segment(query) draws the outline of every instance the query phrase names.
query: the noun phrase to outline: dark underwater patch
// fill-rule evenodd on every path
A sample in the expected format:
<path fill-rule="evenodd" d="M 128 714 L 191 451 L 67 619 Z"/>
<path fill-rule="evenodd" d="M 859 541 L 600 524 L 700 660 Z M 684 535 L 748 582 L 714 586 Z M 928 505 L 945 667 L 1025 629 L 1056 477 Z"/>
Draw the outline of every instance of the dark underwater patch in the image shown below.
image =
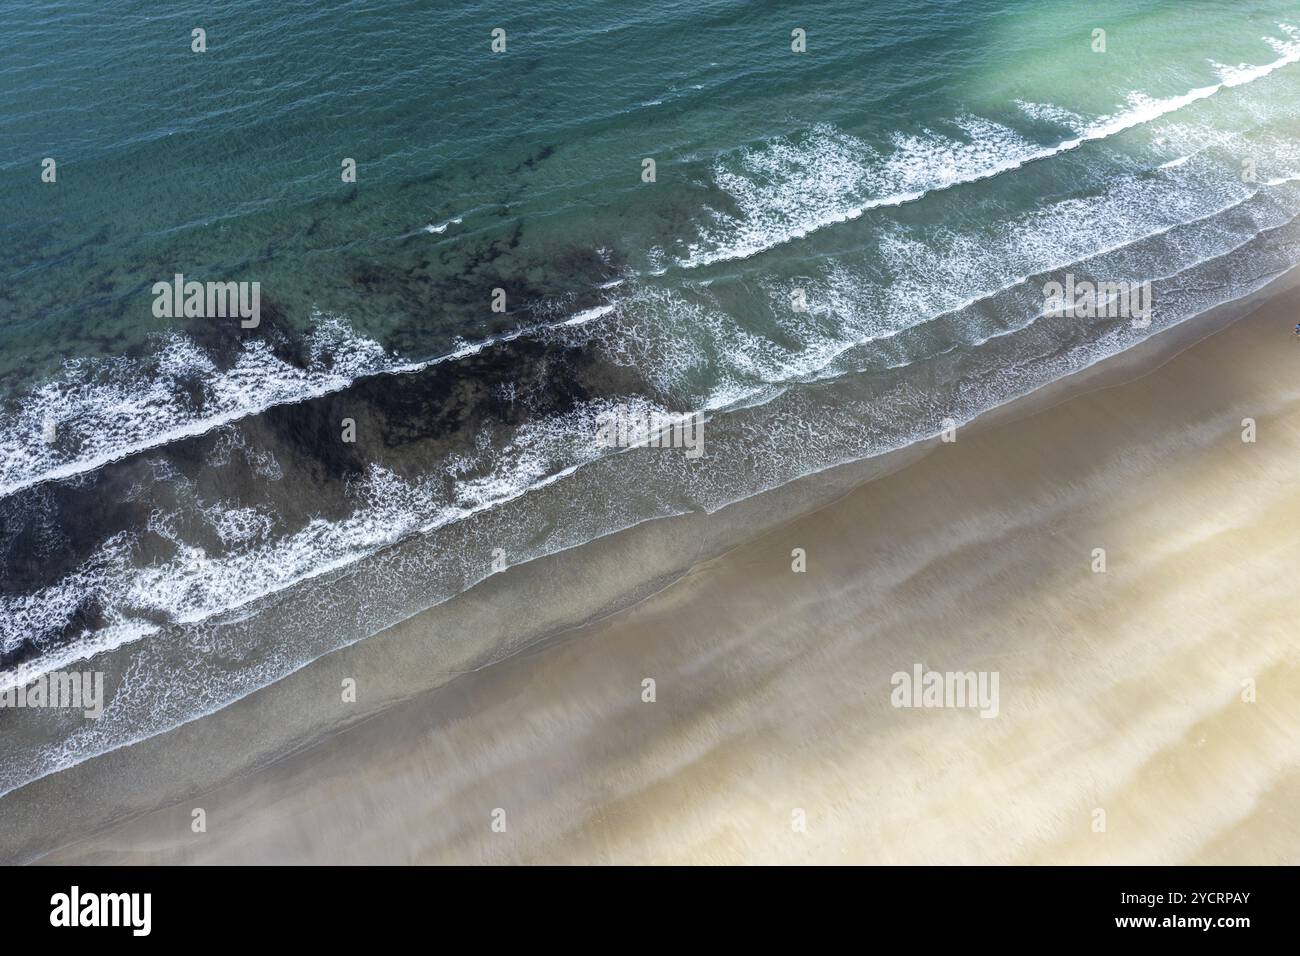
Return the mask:
<path fill-rule="evenodd" d="M 205 508 L 255 508 L 275 517 L 274 535 L 290 534 L 314 518 L 341 520 L 355 511 L 354 487 L 373 464 L 412 480 L 438 475 L 450 454 L 476 452 L 481 435 L 497 446 L 529 419 L 562 414 L 596 398 L 619 398 L 648 392 L 636 371 L 608 363 L 591 343 L 570 344 L 542 337 L 524 336 L 417 372 L 366 376 L 339 392 L 271 409 L 238 423 L 115 462 L 77 478 L 33 486 L 0 501 L 0 564 L 3 594 L 20 595 L 51 585 L 95 560 L 107 540 L 124 531 L 133 536 L 130 563 L 141 567 L 175 558 L 179 540 L 215 556 L 229 551 L 204 516 Z M 41 638 L 55 642 L 103 624 L 103 610 L 89 596 L 57 636 Z M 156 515 L 169 515 L 165 534 L 147 530 Z M 355 443 L 342 440 L 344 418 L 355 422 Z"/>

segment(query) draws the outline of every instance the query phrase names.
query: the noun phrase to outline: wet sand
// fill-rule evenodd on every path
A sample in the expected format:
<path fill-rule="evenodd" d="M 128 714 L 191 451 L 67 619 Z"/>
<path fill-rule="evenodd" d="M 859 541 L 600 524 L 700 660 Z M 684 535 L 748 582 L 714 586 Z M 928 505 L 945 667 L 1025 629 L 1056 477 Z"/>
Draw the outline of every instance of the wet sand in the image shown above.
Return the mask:
<path fill-rule="evenodd" d="M 374 714 L 213 786 L 191 769 L 168 780 L 191 795 L 161 810 L 138 798 L 134 816 L 85 836 L 62 820 L 63 848 L 35 855 L 42 862 L 150 863 L 503 862 L 546 863 L 1300 863 L 1300 340 L 1293 335 L 1300 299 L 1293 291 L 1141 376 L 1111 367 L 1087 392 L 1020 419 L 1006 414 L 814 511 L 702 563 L 636 604 L 496 662 L 448 675 L 442 686 L 372 709 Z M 366 654 L 375 665 L 360 687 L 407 670 L 402 651 L 446 636 L 446 612 L 434 611 L 317 664 L 254 697 L 299 694 L 309 678 L 332 693 Z M 998 674 L 998 716 L 984 719 L 974 708 L 904 709 L 891 705 L 891 676 L 920 664 L 929 670 Z M 231 747 L 230 717 L 216 716 L 116 756 L 120 766 L 192 767 Z M 106 773 L 93 762 L 45 781 L 35 795 L 67 794 Z M 628 561 L 628 536 L 596 546 L 596 560 Z M 192 832 L 193 809 L 206 811 L 207 832 Z M 806 572 L 792 571 L 793 549 L 806 553 Z M 1244 418 L 1255 419 L 1256 441 L 1243 442 Z M 258 701 L 242 701 L 229 711 L 257 714 Z"/>

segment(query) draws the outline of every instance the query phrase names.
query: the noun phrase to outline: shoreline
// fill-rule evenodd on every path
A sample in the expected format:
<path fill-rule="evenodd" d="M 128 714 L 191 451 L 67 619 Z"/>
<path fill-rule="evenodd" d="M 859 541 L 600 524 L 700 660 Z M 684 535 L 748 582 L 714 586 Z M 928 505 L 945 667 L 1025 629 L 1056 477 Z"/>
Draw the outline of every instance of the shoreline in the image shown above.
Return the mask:
<path fill-rule="evenodd" d="M 562 656 L 585 635 L 628 627 L 626 621 L 671 604 L 719 565 L 741 561 L 764 539 L 860 499 L 901 471 L 928 468 L 939 442 L 932 440 L 879 458 L 843 465 L 803 478 L 715 512 L 659 519 L 494 575 L 462 595 L 365 640 L 331 653 L 212 715 L 35 781 L 0 798 L 0 815 L 10 818 L 5 832 L 49 833 L 52 840 L 5 840 L 0 855 L 15 859 L 142 858 L 154 851 L 116 847 L 123 834 L 171 830 L 156 805 L 197 793 L 229 793 L 246 786 L 273 790 L 289 779 L 319 778 L 304 762 L 303 751 L 333 753 L 389 724 L 400 728 L 403 714 L 424 704 L 435 712 L 446 708 L 443 698 L 465 698 L 465 684 L 510 684 L 532 661 Z M 945 452 L 991 439 L 1010 422 L 1046 417 L 1124 381 L 1157 373 L 1226 321 L 1225 308 L 1246 311 L 1265 300 L 1264 312 L 1293 306 L 1290 275 L 1251 296 L 1162 332 L 1140 345 L 989 412 L 961 430 L 961 439 Z M 338 685 L 344 675 L 357 679 L 361 705 L 350 710 L 338 704 Z M 203 855 L 203 842 L 186 849 L 187 824 L 164 853 Z M 521 606 L 529 609 L 529 628 L 510 617 Z M 485 634 L 516 636 L 502 645 L 482 639 Z M 906 536 L 895 543 L 903 552 L 917 547 Z M 1228 327 L 1224 335 L 1258 320 L 1253 317 Z M 406 741 L 411 735 L 403 730 L 391 736 Z M 60 852 L 49 848 L 80 839 Z M 142 800 L 141 790 L 161 796 Z M 368 749 L 384 750 L 372 739 Z M 436 640 L 436 662 L 429 647 Z"/>

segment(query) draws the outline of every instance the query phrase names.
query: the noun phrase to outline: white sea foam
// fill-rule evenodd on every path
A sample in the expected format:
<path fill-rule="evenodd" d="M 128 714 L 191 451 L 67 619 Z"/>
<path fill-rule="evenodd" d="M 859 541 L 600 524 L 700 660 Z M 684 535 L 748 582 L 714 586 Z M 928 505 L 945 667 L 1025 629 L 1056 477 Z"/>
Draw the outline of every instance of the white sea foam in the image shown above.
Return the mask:
<path fill-rule="evenodd" d="M 586 324 L 609 314 L 615 310 L 614 304 L 605 304 L 581 311 L 563 322 L 563 326 L 574 326 Z"/>
<path fill-rule="evenodd" d="M 743 215 L 739 217 L 715 211 L 716 228 L 707 229 L 704 238 L 690 246 L 687 256 L 677 264 L 689 268 L 729 259 L 745 258 L 806 235 L 825 226 L 859 217 L 874 206 L 895 204 L 920 197 L 920 193 L 870 196 L 878 183 L 872 167 L 877 155 L 866 143 L 822 123 L 801 138 L 791 141 L 779 141 L 744 151 L 732 161 L 720 160 L 714 167 L 716 185 L 727 193 Z"/>
<path fill-rule="evenodd" d="M 1278 59 L 1267 64 L 1260 65 L 1240 64 L 1235 66 L 1213 63 L 1224 87 L 1236 87 L 1258 80 L 1287 65 L 1300 61 L 1300 29 L 1290 24 L 1279 24 L 1280 29 L 1289 37 L 1289 41 L 1270 36 L 1264 39 L 1278 55 Z"/>
<path fill-rule="evenodd" d="M 407 374 L 476 354 L 483 349 L 527 335 L 544 333 L 550 326 L 523 327 L 472 342 L 460 340 L 451 351 L 427 360 L 407 362 L 385 351 L 377 342 L 353 332 L 340 318 L 316 315 L 317 327 L 308 342 L 309 363 L 302 369 L 280 359 L 260 340 L 245 345 L 231 368 L 219 372 L 210 355 L 179 332 L 166 335 L 148 361 L 109 358 L 68 360 L 59 374 L 32 390 L 21 402 L 17 416 L 0 423 L 0 498 L 45 481 L 64 479 L 91 472 L 111 462 L 208 432 L 279 405 L 297 403 L 342 390 L 364 375 Z M 551 325 L 587 324 L 610 313 L 608 304 L 588 309 Z M 198 386 L 204 395 L 201 410 L 193 409 L 187 387 Z"/>
<path fill-rule="evenodd" d="M 567 455 L 579 463 L 599 455 L 593 440 L 598 404 L 558 420 L 528 422 L 491 461 L 450 460 L 446 472 L 453 477 L 487 467 L 491 476 L 459 481 L 455 500 L 446 500 L 440 475 L 414 485 L 376 468 L 359 488 L 359 507 L 344 521 L 315 520 L 296 532 L 274 538 L 278 517 L 266 507 L 242 508 L 218 502 L 200 506 L 200 512 L 230 552 L 216 557 L 184 542 L 175 532 L 179 514 L 154 512 L 146 529 L 176 543 L 179 553 L 171 560 L 140 569 L 130 559 L 135 538 L 124 532 L 104 542 L 80 568 L 34 593 L 0 595 L 0 650 L 11 653 L 26 639 L 45 644 L 63 632 L 88 600 L 102 611 L 106 624 L 1 675 L 0 688 L 34 679 L 40 673 L 158 632 L 157 619 L 190 624 L 254 603 L 288 587 L 342 568 L 390 544 L 489 508 L 563 477 L 546 472 Z M 312 341 L 309 368 L 304 372 L 277 360 L 261 346 L 247 349 L 231 373 L 221 377 L 201 350 L 179 335 L 168 336 L 152 379 L 117 361 L 105 369 L 89 362 L 69 362 L 63 378 L 41 387 L 46 416 L 54 415 L 61 429 L 74 417 L 82 431 L 105 428 L 94 453 L 50 468 L 44 444 L 30 448 L 45 471 L 29 483 L 77 474 L 138 451 L 211 430 L 279 403 L 299 401 L 346 387 L 360 374 L 405 374 L 464 357 L 525 335 L 591 325 L 617 308 L 606 303 L 548 325 L 518 329 L 475 342 L 464 342 L 451 352 L 421 363 L 400 363 L 332 318 Z M 174 394 L 178 382 L 195 373 L 206 373 L 215 381 L 202 418 L 187 419 Z M 279 479 L 279 464 L 257 449 L 243 448 L 239 432 L 233 431 L 213 449 L 214 465 L 225 463 L 237 446 L 264 478 Z M 324 358 L 343 344 L 352 348 L 325 372 Z M 159 409 L 152 419 L 140 419 L 140 409 Z M 169 472 L 159 480 L 182 480 Z M 155 428 L 131 430 L 141 423 Z"/>
<path fill-rule="evenodd" d="M 1018 99 L 1014 103 L 1024 114 L 1036 120 L 1055 124 L 1076 131 L 1086 126 L 1086 121 L 1080 114 L 1061 106 L 1048 103 L 1039 103 Z"/>
<path fill-rule="evenodd" d="M 110 623 L 108 628 L 73 636 L 72 642 L 24 667 L 0 675 L 0 690 L 13 681 L 29 681 L 46 669 L 156 633 L 158 620 L 191 625 L 250 605 L 293 586 L 344 568 L 412 535 L 426 533 L 548 485 L 605 453 L 596 443 L 598 417 L 612 407 L 612 401 L 591 403 L 567 413 L 522 424 L 504 447 L 450 456 L 441 469 L 419 480 L 407 480 L 374 465 L 354 491 L 355 509 L 343 520 L 312 519 L 295 532 L 272 536 L 278 518 L 266 508 L 238 508 L 217 502 L 200 506 L 200 512 L 230 549 L 217 556 L 184 541 L 173 529 L 181 522 L 180 514 L 154 512 L 147 528 L 177 545 L 176 556 L 141 568 L 131 560 L 134 538 L 125 532 L 108 540 L 78 569 L 57 582 L 28 595 L 0 595 L 0 649 L 11 652 L 24 640 L 46 641 L 65 631 L 77 608 L 92 598 Z M 668 411 L 642 399 L 623 399 L 643 413 Z M 446 476 L 452 478 L 453 495 L 448 498 Z"/>
<path fill-rule="evenodd" d="M 1223 89 L 1243 86 L 1300 60 L 1300 29 L 1281 25 L 1290 40 L 1267 39 L 1279 58 L 1260 67 L 1219 68 L 1221 82 L 1160 99 L 1137 91 L 1128 94 L 1124 109 L 1074 127 L 1076 134 L 1052 146 L 1035 145 L 1004 125 L 969 115 L 956 121 L 964 136 L 960 140 L 933 132 L 895 136 L 891 150 L 882 156 L 867 143 L 823 123 L 802 136 L 768 143 L 719 160 L 714 167 L 714 180 L 740 210 L 740 216 L 714 211 L 715 226 L 707 228 L 676 263 L 685 269 L 753 256 L 831 225 L 857 219 L 870 210 L 915 201 L 932 192 L 986 179 L 1134 129 L 1211 97 Z M 1026 115 L 1071 126 L 1077 122 L 1073 114 L 1056 105 L 1019 102 Z"/>
<path fill-rule="evenodd" d="M 889 339 L 938 319 L 971 323 L 973 337 L 982 336 L 975 306 L 1024 285 L 1028 278 L 1122 252 L 1132 266 L 1140 260 L 1153 269 L 1170 261 L 1201 261 L 1224 244 L 1240 240 L 1239 227 L 1254 232 L 1284 222 L 1300 208 L 1300 197 L 1293 193 L 1258 198 L 1249 217 L 1221 230 L 1216 219 L 1231 216 L 1260 194 L 1261 186 L 1241 181 L 1233 164 L 1244 144 L 1229 135 L 1220 144 L 1224 156 L 1167 164 L 1163 178 L 1131 176 L 1118 179 L 1102 193 L 1052 202 L 999 225 L 996 233 L 984 228 L 953 229 L 951 224 L 927 234 L 894 229 L 876 236 L 876 248 L 893 280 L 882 286 L 873 275 L 860 275 L 845 263 L 831 260 L 820 278 L 769 282 L 772 309 L 762 320 L 776 322 L 784 334 L 778 339 L 737 328 L 735 320 L 704 295 L 643 286 L 623 301 L 619 321 L 607 327 L 606 350 L 647 373 L 659 389 L 687 395 L 700 407 L 714 409 L 760 401 L 784 383 L 852 371 L 840 359 L 861 345 Z M 1256 139 L 1250 148 L 1266 165 L 1288 167 L 1299 159 L 1294 141 Z M 691 391 L 691 383 L 702 366 L 718 377 L 718 385 L 708 394 Z M 794 313 L 788 304 L 794 287 L 802 287 L 810 304 L 808 313 Z M 1042 292 L 1020 290 L 1031 308 Z M 712 282 L 691 285 L 700 294 L 716 288 Z M 1197 140 L 1194 129 L 1178 133 Z"/>
<path fill-rule="evenodd" d="M 323 318 L 309 341 L 309 364 L 301 369 L 280 359 L 260 340 L 245 344 L 231 368 L 219 372 L 210 356 L 186 337 L 175 333 L 165 336 L 150 361 L 111 358 L 70 360 L 57 376 L 34 389 L 22 403 L 17 417 L 0 424 L 0 497 L 40 482 L 76 476 L 131 454 L 205 432 L 280 404 L 302 400 L 344 388 L 359 376 L 381 370 L 392 363 L 378 344 L 355 334 L 336 318 Z M 202 411 L 195 411 L 188 396 L 190 387 L 202 389 Z M 52 424 L 55 441 L 45 439 Z"/>
<path fill-rule="evenodd" d="M 463 223 L 463 217 L 455 217 L 436 225 L 431 223 L 423 227 L 423 231 L 432 234 L 442 234 L 446 232 L 449 226 Z"/>

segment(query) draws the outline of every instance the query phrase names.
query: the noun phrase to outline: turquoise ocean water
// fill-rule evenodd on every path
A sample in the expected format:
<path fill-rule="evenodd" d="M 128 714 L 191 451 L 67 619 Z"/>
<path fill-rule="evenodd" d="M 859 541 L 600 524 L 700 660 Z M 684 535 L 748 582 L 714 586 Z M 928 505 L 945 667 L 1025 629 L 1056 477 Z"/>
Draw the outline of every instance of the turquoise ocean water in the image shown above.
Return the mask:
<path fill-rule="evenodd" d="M 217 708 L 319 656 L 463 590 L 491 572 L 497 549 L 515 564 L 656 516 L 718 507 L 816 470 L 920 441 L 1261 286 L 1300 260 L 1300 4 L 1278 0 L 901 0 L 812 2 L 249 3 L 16 2 L 0 13 L 0 690 L 56 668 L 106 669 L 114 692 L 100 721 L 56 713 L 0 713 L 0 791 Z M 197 280 L 260 282 L 263 322 L 253 331 L 225 319 L 155 318 L 151 286 L 178 273 Z M 663 449 L 609 450 L 592 441 L 599 414 L 619 406 L 707 416 L 701 459 Z M 1071 274 L 1083 280 L 1153 282 L 1153 322 L 1044 317 L 1044 283 Z M 206 31 L 206 53 L 190 49 L 193 29 Z M 506 311 L 491 310 L 494 288 L 506 290 Z M 505 52 L 491 51 L 493 29 L 505 30 Z"/>

